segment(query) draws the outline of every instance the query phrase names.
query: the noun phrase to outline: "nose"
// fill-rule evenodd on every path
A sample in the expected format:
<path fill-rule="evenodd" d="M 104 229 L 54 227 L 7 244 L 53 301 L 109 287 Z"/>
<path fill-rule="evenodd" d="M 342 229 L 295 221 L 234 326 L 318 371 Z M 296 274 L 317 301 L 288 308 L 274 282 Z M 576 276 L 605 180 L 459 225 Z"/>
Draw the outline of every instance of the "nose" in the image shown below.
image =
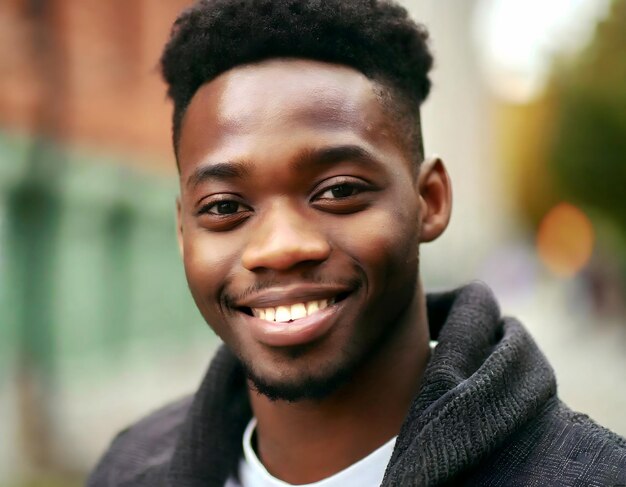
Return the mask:
<path fill-rule="evenodd" d="M 320 263 L 327 259 L 331 251 L 330 244 L 323 234 L 309 221 L 302 214 L 285 203 L 275 205 L 264 214 L 259 216 L 257 221 L 251 227 L 252 235 L 242 254 L 242 265 L 249 270 L 269 269 L 279 271 L 287 270 L 304 263 Z"/>

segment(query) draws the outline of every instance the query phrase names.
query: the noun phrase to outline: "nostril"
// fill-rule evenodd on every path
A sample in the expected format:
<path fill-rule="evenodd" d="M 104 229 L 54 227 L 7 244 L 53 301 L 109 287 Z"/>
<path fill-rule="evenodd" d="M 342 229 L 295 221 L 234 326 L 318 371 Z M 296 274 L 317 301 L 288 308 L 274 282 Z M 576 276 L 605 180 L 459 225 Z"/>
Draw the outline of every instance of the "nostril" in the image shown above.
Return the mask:
<path fill-rule="evenodd" d="M 296 225 L 288 224 L 289 214 L 280 218 L 272 218 L 270 222 L 255 232 L 243 251 L 241 258 L 242 266 L 249 270 L 267 269 L 278 270 L 286 270 L 302 264 L 309 265 L 313 263 L 318 264 L 328 259 L 331 252 L 331 246 L 324 236 L 302 225 Z"/>
<path fill-rule="evenodd" d="M 276 252 L 252 253 L 245 254 L 242 258 L 242 265 L 249 270 L 268 269 L 283 271 L 298 267 L 313 267 L 325 261 L 328 257 L 327 253 L 321 254 L 308 251 L 306 248 L 297 248 L 293 249 L 284 249 Z"/>

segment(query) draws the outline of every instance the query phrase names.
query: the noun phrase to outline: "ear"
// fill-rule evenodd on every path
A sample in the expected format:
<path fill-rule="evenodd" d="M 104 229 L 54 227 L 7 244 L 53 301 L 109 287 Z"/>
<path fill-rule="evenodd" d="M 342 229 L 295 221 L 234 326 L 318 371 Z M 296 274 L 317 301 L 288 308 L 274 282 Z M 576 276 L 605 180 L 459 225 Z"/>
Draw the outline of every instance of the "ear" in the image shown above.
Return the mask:
<path fill-rule="evenodd" d="M 420 243 L 430 242 L 439 237 L 447 227 L 450 219 L 452 206 L 452 191 L 450 179 L 443 163 L 441 159 L 437 158 L 422 161 L 418 177 L 418 186 L 421 210 Z"/>
<path fill-rule="evenodd" d="M 179 250 L 181 257 L 184 257 L 183 232 L 182 225 L 182 209 L 181 204 L 180 197 L 176 197 L 176 229 L 177 239 Z"/>

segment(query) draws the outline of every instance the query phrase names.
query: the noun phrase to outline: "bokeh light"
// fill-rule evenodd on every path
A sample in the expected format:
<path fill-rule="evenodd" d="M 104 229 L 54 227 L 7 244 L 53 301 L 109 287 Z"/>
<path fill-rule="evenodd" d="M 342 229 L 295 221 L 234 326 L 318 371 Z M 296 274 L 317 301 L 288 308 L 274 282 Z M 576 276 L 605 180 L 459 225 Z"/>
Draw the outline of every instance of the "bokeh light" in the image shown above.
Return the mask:
<path fill-rule="evenodd" d="M 556 275 L 563 277 L 570 277 L 576 274 L 589 262 L 593 249 L 595 236 L 593 226 L 590 220 L 582 210 L 568 203 L 560 203 L 551 209 L 545 216 L 539 226 L 537 236 L 537 249 L 539 257 L 545 266 Z"/>
<path fill-rule="evenodd" d="M 528 0 L 521 2 L 517 0 L 479 0 L 475 11 L 474 24 L 474 36 L 483 73 L 488 86 L 496 96 L 510 103 L 526 103 L 536 98 L 543 90 L 555 56 L 579 51 L 590 40 L 598 20 L 607 17 L 611 4 L 610 0 Z"/>

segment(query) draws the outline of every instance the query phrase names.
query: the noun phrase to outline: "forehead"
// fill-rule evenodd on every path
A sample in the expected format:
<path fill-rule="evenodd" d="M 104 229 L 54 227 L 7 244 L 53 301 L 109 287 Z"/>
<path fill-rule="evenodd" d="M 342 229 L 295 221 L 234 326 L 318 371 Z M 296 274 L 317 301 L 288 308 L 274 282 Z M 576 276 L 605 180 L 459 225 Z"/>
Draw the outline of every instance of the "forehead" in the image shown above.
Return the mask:
<path fill-rule="evenodd" d="M 315 61 L 295 59 L 280 59 L 234 68 L 200 87 L 194 96 L 182 121 L 178 155 L 180 164 L 199 162 L 211 152 L 225 147 L 244 146 L 263 140 L 288 143 L 296 138 L 335 137 L 351 137 L 369 144 L 397 147 L 399 138 L 377 93 L 378 86 L 361 73 L 348 67 Z"/>

